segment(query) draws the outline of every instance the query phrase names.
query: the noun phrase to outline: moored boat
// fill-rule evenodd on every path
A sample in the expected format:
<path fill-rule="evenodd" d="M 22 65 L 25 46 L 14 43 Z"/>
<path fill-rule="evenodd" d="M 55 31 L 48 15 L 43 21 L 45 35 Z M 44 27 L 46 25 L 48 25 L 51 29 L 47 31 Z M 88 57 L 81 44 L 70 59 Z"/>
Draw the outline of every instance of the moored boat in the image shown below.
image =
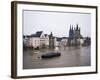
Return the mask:
<path fill-rule="evenodd" d="M 40 57 L 42 58 L 51 58 L 61 56 L 61 53 L 59 52 L 49 52 L 51 53 L 44 54 Z"/>

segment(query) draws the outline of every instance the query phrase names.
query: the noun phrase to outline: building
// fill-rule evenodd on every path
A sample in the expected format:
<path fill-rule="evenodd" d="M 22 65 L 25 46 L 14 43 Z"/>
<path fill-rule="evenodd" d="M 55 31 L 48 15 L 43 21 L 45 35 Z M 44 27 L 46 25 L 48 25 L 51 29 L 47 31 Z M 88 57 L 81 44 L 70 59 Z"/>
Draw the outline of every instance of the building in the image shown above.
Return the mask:
<path fill-rule="evenodd" d="M 51 31 L 51 34 L 49 36 L 49 48 L 54 49 L 54 39 L 55 39 Z"/>
<path fill-rule="evenodd" d="M 84 41 L 82 45 L 83 46 L 90 46 L 91 44 L 91 38 L 90 37 L 86 37 L 85 36 Z"/>
<path fill-rule="evenodd" d="M 58 47 L 59 43 L 57 40 L 57 37 L 55 37 L 54 40 L 54 47 Z"/>
<path fill-rule="evenodd" d="M 33 45 L 35 43 L 36 46 L 39 46 L 39 48 L 45 48 L 49 46 L 49 36 L 48 35 L 43 33 L 43 31 L 37 31 L 35 35 L 34 33 L 32 37 L 34 39 L 32 40 L 36 40 L 34 41 L 36 42 L 32 41 Z"/>
<path fill-rule="evenodd" d="M 34 34 L 29 35 L 25 36 L 23 36 L 23 40 L 24 46 L 35 48 L 40 48 L 38 49 L 43 48 L 49 48 L 53 49 L 57 47 L 61 47 L 74 46 L 80 46 L 81 44 L 86 45 L 90 45 L 91 41 L 91 40 L 88 36 L 85 40 L 84 36 L 83 38 L 80 32 L 80 28 L 79 27 L 77 23 L 76 27 L 74 27 L 71 25 L 70 24 L 69 35 L 68 37 L 54 37 L 52 32 L 51 31 L 50 35 L 42 33 L 44 32 L 42 31 L 38 31 Z"/>
<path fill-rule="evenodd" d="M 30 35 L 24 35 L 23 38 L 23 47 L 27 48 L 25 47 L 31 47 L 31 40 Z"/>
<path fill-rule="evenodd" d="M 43 32 L 44 31 L 37 31 L 36 34 L 40 40 L 40 48 L 46 47 L 45 46 L 45 36 Z"/>
<path fill-rule="evenodd" d="M 45 43 L 46 47 L 49 47 L 49 37 L 46 33 L 45 35 Z"/>
<path fill-rule="evenodd" d="M 68 44 L 66 45 L 71 46 L 79 46 L 80 44 L 80 37 L 81 39 L 80 28 L 78 27 L 78 23 L 76 26 L 77 27 L 72 28 L 74 27 L 70 25 L 69 36 L 68 40 Z"/>
<path fill-rule="evenodd" d="M 44 48 L 49 46 L 49 36 L 48 35 L 43 33 L 43 31 L 38 31 L 34 34 L 32 34 L 27 37 L 28 38 L 25 37 L 23 38 L 24 42 L 25 45 L 29 47 L 36 48 Z"/>
<path fill-rule="evenodd" d="M 67 46 L 68 38 L 69 37 L 62 37 L 61 44 L 64 48 L 65 47 Z"/>
<path fill-rule="evenodd" d="M 30 36 L 30 42 L 32 47 L 35 48 L 40 48 L 40 38 L 37 36 L 39 35 L 33 34 L 31 35 Z"/>
<path fill-rule="evenodd" d="M 62 47 L 60 46 L 65 47 L 67 46 L 68 38 L 68 37 L 55 37 L 54 42 L 54 46 L 57 47 Z"/>

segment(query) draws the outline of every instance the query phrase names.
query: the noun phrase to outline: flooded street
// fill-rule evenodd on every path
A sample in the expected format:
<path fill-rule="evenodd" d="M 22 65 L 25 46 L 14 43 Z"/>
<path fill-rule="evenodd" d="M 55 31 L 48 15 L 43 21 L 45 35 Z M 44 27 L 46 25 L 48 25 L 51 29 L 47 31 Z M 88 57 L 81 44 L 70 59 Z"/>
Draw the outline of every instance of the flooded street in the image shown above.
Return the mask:
<path fill-rule="evenodd" d="M 91 64 L 91 51 L 90 53 L 91 49 L 89 45 L 88 47 L 76 47 L 78 48 L 74 47 L 69 47 L 63 48 L 63 47 L 58 50 L 59 53 L 60 51 L 61 55 L 62 56 L 46 59 L 41 59 L 41 55 L 44 54 L 48 53 L 49 52 L 54 52 L 54 50 L 46 50 L 48 49 L 44 50 L 36 50 L 38 51 L 31 50 L 27 50 L 23 51 L 23 69 L 27 69 L 42 68 L 48 68 L 63 67 L 68 67 L 83 66 L 90 66 Z"/>

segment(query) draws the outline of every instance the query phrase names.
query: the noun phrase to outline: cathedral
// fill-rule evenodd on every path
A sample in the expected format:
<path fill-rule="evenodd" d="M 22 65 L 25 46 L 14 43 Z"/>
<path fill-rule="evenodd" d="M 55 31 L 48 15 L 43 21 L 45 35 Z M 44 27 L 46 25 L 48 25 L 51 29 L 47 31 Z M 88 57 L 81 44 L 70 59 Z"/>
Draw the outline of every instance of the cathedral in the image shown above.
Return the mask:
<path fill-rule="evenodd" d="M 79 46 L 80 44 L 80 37 L 81 39 L 80 29 L 77 23 L 76 27 L 73 27 L 73 25 L 70 25 L 69 33 L 68 42 L 68 46 Z"/>

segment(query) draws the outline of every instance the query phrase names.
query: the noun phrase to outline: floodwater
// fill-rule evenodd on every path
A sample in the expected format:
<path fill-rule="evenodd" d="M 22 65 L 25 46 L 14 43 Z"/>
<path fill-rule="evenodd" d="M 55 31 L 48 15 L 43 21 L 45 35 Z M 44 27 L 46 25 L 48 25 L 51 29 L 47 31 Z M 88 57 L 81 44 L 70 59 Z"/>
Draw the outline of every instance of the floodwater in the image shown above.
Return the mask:
<path fill-rule="evenodd" d="M 38 51 L 30 50 L 24 50 L 23 53 L 23 69 L 29 69 L 44 68 L 49 68 L 64 67 L 71 67 L 86 66 L 90 66 L 91 64 L 91 51 L 90 46 L 86 46 L 88 47 L 68 47 L 64 48 L 64 47 L 59 48 L 58 52 L 61 52 L 61 56 L 47 59 L 41 59 L 41 55 L 44 54 L 48 53 L 49 52 L 53 52 L 56 50 L 47 50 L 49 49 L 41 50 L 36 50 Z"/>

